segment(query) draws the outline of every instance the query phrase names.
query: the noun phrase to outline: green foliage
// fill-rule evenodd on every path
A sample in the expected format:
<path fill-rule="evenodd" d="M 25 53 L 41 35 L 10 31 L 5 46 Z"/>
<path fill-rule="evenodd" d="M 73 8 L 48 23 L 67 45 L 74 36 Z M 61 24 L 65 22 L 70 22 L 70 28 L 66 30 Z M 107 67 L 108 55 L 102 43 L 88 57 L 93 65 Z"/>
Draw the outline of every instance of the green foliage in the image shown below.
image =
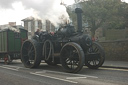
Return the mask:
<path fill-rule="evenodd" d="M 83 22 L 88 22 L 89 26 L 90 30 L 91 28 L 92 36 L 96 35 L 95 34 L 95 30 L 101 27 L 103 28 L 110 29 L 125 29 L 123 28 L 128 27 L 127 24 L 128 26 L 128 4 L 120 1 L 121 0 L 87 0 L 89 1 L 85 0 L 85 1 L 83 0 L 83 1 L 79 3 L 82 8 L 83 12 Z M 73 18 L 76 17 L 70 13 L 72 12 L 69 12 L 70 11 L 72 10 L 68 10 L 68 12 L 70 15 L 71 17 L 72 15 L 72 19 L 74 19 L 73 21 L 77 21 L 75 19 L 77 18 Z"/>

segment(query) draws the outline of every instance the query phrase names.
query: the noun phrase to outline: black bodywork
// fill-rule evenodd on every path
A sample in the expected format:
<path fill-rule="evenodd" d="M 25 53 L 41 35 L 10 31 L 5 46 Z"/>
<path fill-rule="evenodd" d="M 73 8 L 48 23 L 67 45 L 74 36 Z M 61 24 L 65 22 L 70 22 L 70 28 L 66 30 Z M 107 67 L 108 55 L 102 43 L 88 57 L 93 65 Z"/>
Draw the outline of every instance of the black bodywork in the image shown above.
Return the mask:
<path fill-rule="evenodd" d="M 68 24 L 65 26 L 60 27 L 56 33 L 41 32 L 38 36 L 35 37 L 30 40 L 27 40 L 23 43 L 21 51 L 21 57 L 22 61 L 25 66 L 26 67 L 33 68 L 39 66 L 39 65 L 42 59 L 43 60 L 49 65 L 52 65 L 61 64 L 62 66 L 66 71 L 67 72 L 75 73 L 80 71 L 84 65 L 88 66 L 89 68 L 96 69 L 101 66 L 102 66 L 103 63 L 105 58 L 103 57 L 105 56 L 103 48 L 96 42 L 94 42 L 92 41 L 90 36 L 82 32 L 82 11 L 80 8 L 76 8 L 75 11 L 76 15 L 77 13 L 77 17 L 78 27 L 76 32 L 75 29 L 75 28 L 69 24 Z"/>

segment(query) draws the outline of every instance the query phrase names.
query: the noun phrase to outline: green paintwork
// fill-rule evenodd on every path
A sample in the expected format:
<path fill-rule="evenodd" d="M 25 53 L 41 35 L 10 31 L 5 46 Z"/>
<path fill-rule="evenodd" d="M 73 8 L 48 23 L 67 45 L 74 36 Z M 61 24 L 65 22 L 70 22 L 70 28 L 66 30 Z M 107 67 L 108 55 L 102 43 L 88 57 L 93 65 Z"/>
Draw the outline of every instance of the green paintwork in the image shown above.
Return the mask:
<path fill-rule="evenodd" d="M 4 32 L 0 32 L 0 52 L 6 52 L 7 50 L 7 32 L 3 31 Z"/>
<path fill-rule="evenodd" d="M 9 30 L 0 31 L 0 53 L 11 53 L 20 52 L 22 41 L 22 39 L 27 39 L 27 31 L 22 29 L 20 29 L 20 32 L 16 32 Z"/>
<path fill-rule="evenodd" d="M 14 45 L 15 47 L 15 41 L 13 40 L 15 40 L 14 36 L 14 32 L 12 31 L 8 31 L 8 51 L 11 52 L 16 51 L 13 49 L 15 49 Z"/>
<path fill-rule="evenodd" d="M 27 31 L 22 29 L 20 31 L 21 37 L 25 39 L 26 37 L 27 39 Z"/>

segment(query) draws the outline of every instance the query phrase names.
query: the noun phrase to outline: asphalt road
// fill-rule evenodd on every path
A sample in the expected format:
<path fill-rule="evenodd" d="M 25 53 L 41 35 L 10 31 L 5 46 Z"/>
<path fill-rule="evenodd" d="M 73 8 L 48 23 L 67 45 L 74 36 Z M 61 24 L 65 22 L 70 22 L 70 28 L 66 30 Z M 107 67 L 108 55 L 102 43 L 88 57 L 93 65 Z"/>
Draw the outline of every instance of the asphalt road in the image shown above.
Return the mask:
<path fill-rule="evenodd" d="M 21 62 L 19 61 L 12 61 L 14 62 L 9 65 L 4 65 L 4 63 L 0 63 L 0 85 L 128 85 L 128 69 L 124 69 L 108 68 L 100 68 L 96 70 L 92 69 L 89 69 L 85 66 L 78 74 L 66 73 L 65 73 L 63 69 L 60 65 L 54 66 L 49 66 L 46 64 L 42 63 L 37 69 L 33 69 L 25 68 Z"/>

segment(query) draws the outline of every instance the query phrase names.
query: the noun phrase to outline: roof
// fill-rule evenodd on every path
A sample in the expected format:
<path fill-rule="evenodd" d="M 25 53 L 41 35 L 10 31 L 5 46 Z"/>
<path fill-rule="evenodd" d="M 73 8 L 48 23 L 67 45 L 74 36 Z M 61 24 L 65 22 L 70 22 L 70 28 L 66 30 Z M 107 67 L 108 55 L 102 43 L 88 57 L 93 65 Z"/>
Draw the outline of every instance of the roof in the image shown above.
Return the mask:
<path fill-rule="evenodd" d="M 28 17 L 24 19 L 20 20 L 23 21 L 29 21 L 38 20 L 40 20 L 31 16 L 29 17 Z"/>
<path fill-rule="evenodd" d="M 19 29 L 24 29 L 23 26 L 19 25 L 15 26 L 12 26 L 7 24 L 5 25 L 0 25 L 0 31 L 4 31 L 9 30 L 17 32 L 19 32 Z"/>

